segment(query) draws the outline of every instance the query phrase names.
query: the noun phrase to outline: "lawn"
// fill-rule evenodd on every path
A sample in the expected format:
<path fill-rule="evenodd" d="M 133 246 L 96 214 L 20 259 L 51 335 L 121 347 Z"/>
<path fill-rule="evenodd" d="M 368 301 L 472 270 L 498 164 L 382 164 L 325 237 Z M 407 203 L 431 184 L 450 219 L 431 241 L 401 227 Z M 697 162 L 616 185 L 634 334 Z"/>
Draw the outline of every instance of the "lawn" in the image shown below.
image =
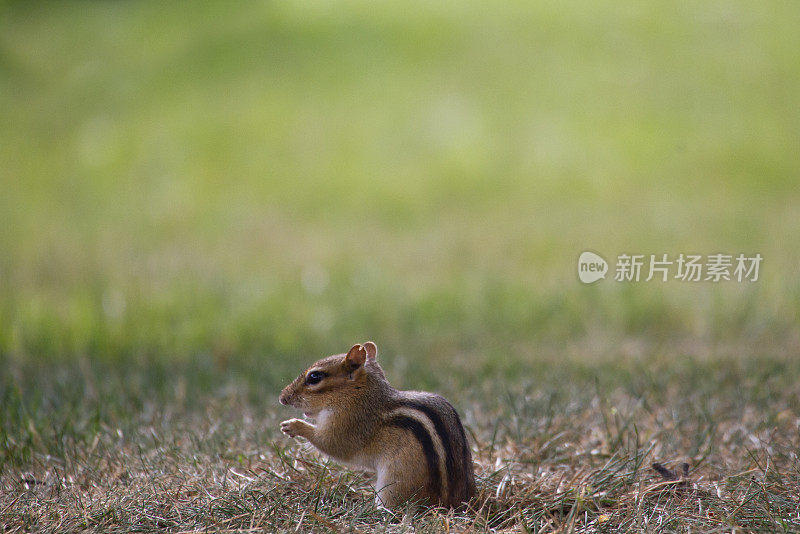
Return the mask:
<path fill-rule="evenodd" d="M 407 531 L 471 530 L 522 531 L 800 531 L 800 61 L 800 10 L 793 4 L 757 5 L 742 1 L 639 5 L 568 2 L 446 3 L 290 2 L 245 3 L 0 2 L 0 530 L 7 531 Z M 467 512 L 390 513 L 376 509 L 368 475 L 343 468 L 279 433 L 279 421 L 299 414 L 277 403 L 278 391 L 313 360 L 372 338 L 389 379 L 396 387 L 440 391 L 457 407 L 471 436 L 479 493 Z M 615 281 L 619 255 L 719 255 L 763 256 L 757 280 L 685 281 Z M 577 257 L 588 249 L 609 261 L 607 278 L 587 286 L 578 280 Z M 650 466 L 655 462 L 688 473 L 670 482 Z"/>

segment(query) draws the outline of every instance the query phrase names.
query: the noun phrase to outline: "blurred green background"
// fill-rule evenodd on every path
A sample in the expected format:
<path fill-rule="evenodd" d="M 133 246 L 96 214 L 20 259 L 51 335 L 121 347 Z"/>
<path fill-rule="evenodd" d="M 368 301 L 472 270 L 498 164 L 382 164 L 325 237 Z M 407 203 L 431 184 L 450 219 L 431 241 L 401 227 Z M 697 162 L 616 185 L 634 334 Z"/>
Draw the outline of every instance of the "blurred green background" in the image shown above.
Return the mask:
<path fill-rule="evenodd" d="M 206 362 L 211 369 L 256 368 L 270 392 L 312 360 L 370 338 L 379 343 L 389 375 L 401 385 L 420 387 L 443 378 L 426 370 L 451 369 L 469 378 L 499 369 L 518 374 L 545 360 L 599 361 L 648 357 L 783 357 L 800 355 L 800 9 L 795 2 L 759 3 L 726 0 L 685 3 L 485 2 L 4 2 L 0 4 L 0 354 L 4 367 L 53 362 Z M 760 253 L 764 258 L 758 283 L 602 282 L 587 287 L 577 280 L 576 257 L 588 248 L 613 263 L 619 253 Z"/>

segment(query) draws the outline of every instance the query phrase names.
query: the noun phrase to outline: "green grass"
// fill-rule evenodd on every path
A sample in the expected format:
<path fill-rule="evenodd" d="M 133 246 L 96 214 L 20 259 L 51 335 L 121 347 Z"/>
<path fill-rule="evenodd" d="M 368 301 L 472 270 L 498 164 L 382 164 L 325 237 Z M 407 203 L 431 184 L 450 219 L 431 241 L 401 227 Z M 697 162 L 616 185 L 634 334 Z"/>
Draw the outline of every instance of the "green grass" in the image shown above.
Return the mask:
<path fill-rule="evenodd" d="M 0 2 L 0 521 L 9 530 L 293 529 L 300 517 L 305 530 L 401 530 L 407 526 L 373 509 L 366 479 L 301 450 L 278 434 L 278 421 L 293 414 L 277 405 L 277 392 L 310 361 L 368 339 L 377 341 L 388 375 L 397 387 L 437 389 L 455 402 L 473 434 L 482 493 L 466 516 L 420 515 L 416 528 L 524 529 L 797 530 L 800 315 L 800 62 L 800 10 L 791 3 L 706 2 L 683 5 L 596 5 L 590 2 L 476 3 L 263 2 L 259 3 L 52 2 Z M 761 253 L 764 259 L 758 283 L 579 283 L 575 260 L 587 248 L 613 262 L 618 254 Z M 692 495 L 663 490 L 649 463 L 691 463 Z"/>

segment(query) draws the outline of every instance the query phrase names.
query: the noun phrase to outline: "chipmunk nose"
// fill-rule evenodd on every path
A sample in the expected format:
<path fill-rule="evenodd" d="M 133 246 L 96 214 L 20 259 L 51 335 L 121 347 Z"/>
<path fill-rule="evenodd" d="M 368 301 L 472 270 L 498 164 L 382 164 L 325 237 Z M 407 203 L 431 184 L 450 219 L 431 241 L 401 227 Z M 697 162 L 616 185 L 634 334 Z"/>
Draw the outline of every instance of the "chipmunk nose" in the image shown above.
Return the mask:
<path fill-rule="evenodd" d="M 288 399 L 289 395 L 285 392 L 282 392 L 279 398 L 279 402 L 283 405 L 288 405 Z"/>

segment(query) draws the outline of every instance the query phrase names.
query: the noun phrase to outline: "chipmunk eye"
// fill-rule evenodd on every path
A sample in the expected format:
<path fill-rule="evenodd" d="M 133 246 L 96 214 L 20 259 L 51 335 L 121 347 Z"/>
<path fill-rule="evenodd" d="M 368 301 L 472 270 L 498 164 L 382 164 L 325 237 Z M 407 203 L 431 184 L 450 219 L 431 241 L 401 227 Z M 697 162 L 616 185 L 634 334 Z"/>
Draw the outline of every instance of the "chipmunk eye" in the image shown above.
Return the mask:
<path fill-rule="evenodd" d="M 306 380 L 306 385 L 314 385 L 320 382 L 327 375 L 323 372 L 319 371 L 312 371 L 307 375 Z"/>

